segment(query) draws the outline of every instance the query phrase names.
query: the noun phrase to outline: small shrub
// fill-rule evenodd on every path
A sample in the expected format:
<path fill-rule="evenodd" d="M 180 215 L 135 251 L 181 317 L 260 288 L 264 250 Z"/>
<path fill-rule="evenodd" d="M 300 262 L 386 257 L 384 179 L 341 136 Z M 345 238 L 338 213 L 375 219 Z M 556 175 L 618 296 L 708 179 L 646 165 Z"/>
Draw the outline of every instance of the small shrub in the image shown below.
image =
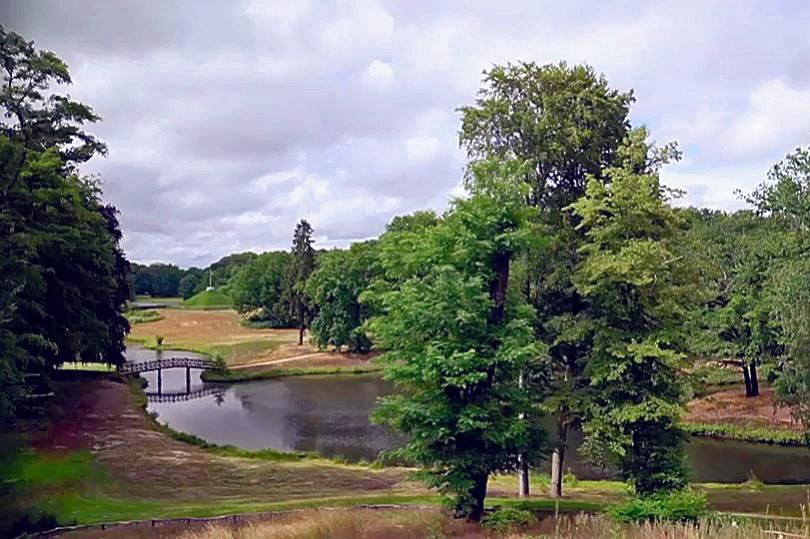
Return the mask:
<path fill-rule="evenodd" d="M 147 323 L 161 320 L 163 317 L 159 311 L 155 310 L 134 310 L 126 313 L 125 316 L 131 324 Z"/>
<path fill-rule="evenodd" d="M 164 336 L 160 335 L 156 335 L 155 338 L 156 347 L 158 350 L 162 350 L 163 346 L 164 338 Z"/>
<path fill-rule="evenodd" d="M 532 525 L 536 523 L 536 519 L 532 513 L 526 510 L 508 507 L 498 509 L 485 517 L 482 523 L 484 527 L 493 531 L 499 534 L 503 534 L 516 531 Z"/>
<path fill-rule="evenodd" d="M 752 469 L 749 473 L 747 480 L 741 484 L 741 487 L 745 489 L 759 491 L 764 487 L 764 483 L 757 477 Z"/>
<path fill-rule="evenodd" d="M 643 498 L 636 498 L 625 503 L 613 506 L 608 511 L 609 515 L 616 521 L 624 523 L 650 521 L 695 522 L 707 514 L 707 500 L 705 495 L 690 489 L 685 489 Z"/>
<path fill-rule="evenodd" d="M 578 479 L 574 473 L 570 469 L 564 474 L 563 479 L 564 484 L 569 487 L 576 487 L 578 484 Z"/>
<path fill-rule="evenodd" d="M 228 374 L 229 370 L 226 362 L 224 358 L 221 354 L 216 354 L 214 357 L 214 363 L 216 372 L 224 375 Z"/>

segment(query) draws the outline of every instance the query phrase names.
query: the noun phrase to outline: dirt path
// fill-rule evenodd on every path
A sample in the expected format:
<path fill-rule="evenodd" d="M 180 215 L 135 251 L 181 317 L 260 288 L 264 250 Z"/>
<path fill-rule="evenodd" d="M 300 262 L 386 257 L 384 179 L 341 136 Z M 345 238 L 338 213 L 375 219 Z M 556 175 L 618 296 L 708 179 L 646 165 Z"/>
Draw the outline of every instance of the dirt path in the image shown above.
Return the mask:
<path fill-rule="evenodd" d="M 232 367 L 232 370 L 247 369 L 258 367 L 271 366 L 317 357 L 329 356 L 328 354 L 323 352 L 313 352 L 315 353 L 310 353 L 292 357 L 260 362 L 256 362 L 244 365 L 239 365 Z"/>

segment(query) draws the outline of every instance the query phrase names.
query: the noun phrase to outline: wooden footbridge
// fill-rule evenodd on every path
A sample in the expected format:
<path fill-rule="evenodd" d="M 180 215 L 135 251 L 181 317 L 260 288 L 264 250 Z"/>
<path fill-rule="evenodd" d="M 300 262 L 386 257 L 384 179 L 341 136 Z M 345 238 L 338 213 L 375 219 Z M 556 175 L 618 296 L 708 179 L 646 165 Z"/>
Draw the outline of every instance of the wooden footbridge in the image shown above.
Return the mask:
<path fill-rule="evenodd" d="M 214 370 L 218 368 L 213 360 L 191 357 L 171 357 L 139 362 L 125 362 L 118 369 L 119 374 L 139 374 L 144 372 L 157 371 L 157 392 L 151 395 L 156 398 L 166 396 L 167 400 L 154 400 L 151 402 L 174 402 L 182 400 L 190 400 L 193 398 L 199 398 L 206 395 L 197 395 L 187 398 L 179 398 L 182 396 L 187 396 L 196 393 L 191 391 L 191 369 Z M 171 396 L 162 392 L 162 370 L 172 368 L 186 368 L 186 393 L 178 394 Z"/>
<path fill-rule="evenodd" d="M 126 362 L 119 367 L 120 374 L 134 374 L 151 371 L 159 371 L 163 369 L 175 368 L 200 369 L 212 370 L 218 368 L 212 360 L 188 357 L 171 357 L 139 362 Z"/>

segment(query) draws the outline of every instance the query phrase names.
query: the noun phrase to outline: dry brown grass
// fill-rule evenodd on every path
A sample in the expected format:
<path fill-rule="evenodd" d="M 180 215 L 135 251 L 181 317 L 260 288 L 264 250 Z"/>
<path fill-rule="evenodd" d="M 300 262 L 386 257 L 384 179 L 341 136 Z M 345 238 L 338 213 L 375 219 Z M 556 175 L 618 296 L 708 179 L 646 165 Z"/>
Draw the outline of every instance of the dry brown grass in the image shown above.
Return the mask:
<path fill-rule="evenodd" d="M 240 316 L 233 310 L 206 311 L 167 309 L 161 309 L 162 319 L 152 322 L 133 325 L 129 339 L 148 343 L 154 341 L 156 335 L 164 336 L 164 346 L 204 352 L 221 354 L 231 367 L 239 368 L 252 367 L 275 368 L 330 367 L 352 367 L 368 362 L 369 356 L 353 356 L 320 351 L 306 343 L 302 346 L 297 345 L 298 329 L 256 329 L 242 326 Z M 298 360 L 286 360 L 303 356 Z"/>
<path fill-rule="evenodd" d="M 776 406 L 773 388 L 763 387 L 758 397 L 746 398 L 743 388 L 733 388 L 710 394 L 693 400 L 687 404 L 688 414 L 686 420 L 692 423 L 718 423 L 733 424 L 741 426 L 762 427 L 799 430 L 799 426 L 795 423 L 788 408 Z"/>
<path fill-rule="evenodd" d="M 356 539 L 375 538 L 398 539 L 421 539 L 434 536 L 441 531 L 444 519 L 439 511 L 392 511 L 386 512 L 363 510 L 323 510 L 304 512 L 279 521 L 250 524 L 243 527 L 235 528 L 219 525 L 210 526 L 203 531 L 189 532 L 180 537 L 184 539 L 198 538 L 203 539 Z"/>
<path fill-rule="evenodd" d="M 185 539 L 381 539 L 441 538 L 493 538 L 501 536 L 469 523 L 452 519 L 437 510 L 415 511 L 324 510 L 302 512 L 279 520 L 251 524 L 235 528 L 224 525 L 213 525 L 202 531 L 190 531 L 181 537 Z M 697 525 L 670 523 L 648 523 L 632 525 L 617 525 L 604 516 L 579 515 L 555 520 L 550 517 L 543 518 L 538 525 L 524 532 L 509 534 L 506 539 L 525 539 L 541 537 L 551 539 L 785 539 L 809 537 L 810 527 L 800 522 L 788 523 L 762 523 L 708 522 Z"/>

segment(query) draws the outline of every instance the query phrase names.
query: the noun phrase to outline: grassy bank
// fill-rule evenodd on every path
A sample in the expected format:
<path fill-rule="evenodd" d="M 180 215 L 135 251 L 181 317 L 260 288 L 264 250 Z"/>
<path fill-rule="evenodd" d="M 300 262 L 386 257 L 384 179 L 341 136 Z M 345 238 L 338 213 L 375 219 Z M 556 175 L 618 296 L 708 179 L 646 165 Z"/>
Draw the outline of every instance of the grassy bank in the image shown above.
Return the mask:
<path fill-rule="evenodd" d="M 187 309 L 212 310 L 221 309 L 231 309 L 233 306 L 231 298 L 219 289 L 202 291 L 182 302 L 182 308 Z"/>
<path fill-rule="evenodd" d="M 788 446 L 806 446 L 808 442 L 804 435 L 798 432 L 783 429 L 746 426 L 720 423 L 716 424 L 710 423 L 685 423 L 681 425 L 685 432 L 693 436 L 732 440 Z"/>

